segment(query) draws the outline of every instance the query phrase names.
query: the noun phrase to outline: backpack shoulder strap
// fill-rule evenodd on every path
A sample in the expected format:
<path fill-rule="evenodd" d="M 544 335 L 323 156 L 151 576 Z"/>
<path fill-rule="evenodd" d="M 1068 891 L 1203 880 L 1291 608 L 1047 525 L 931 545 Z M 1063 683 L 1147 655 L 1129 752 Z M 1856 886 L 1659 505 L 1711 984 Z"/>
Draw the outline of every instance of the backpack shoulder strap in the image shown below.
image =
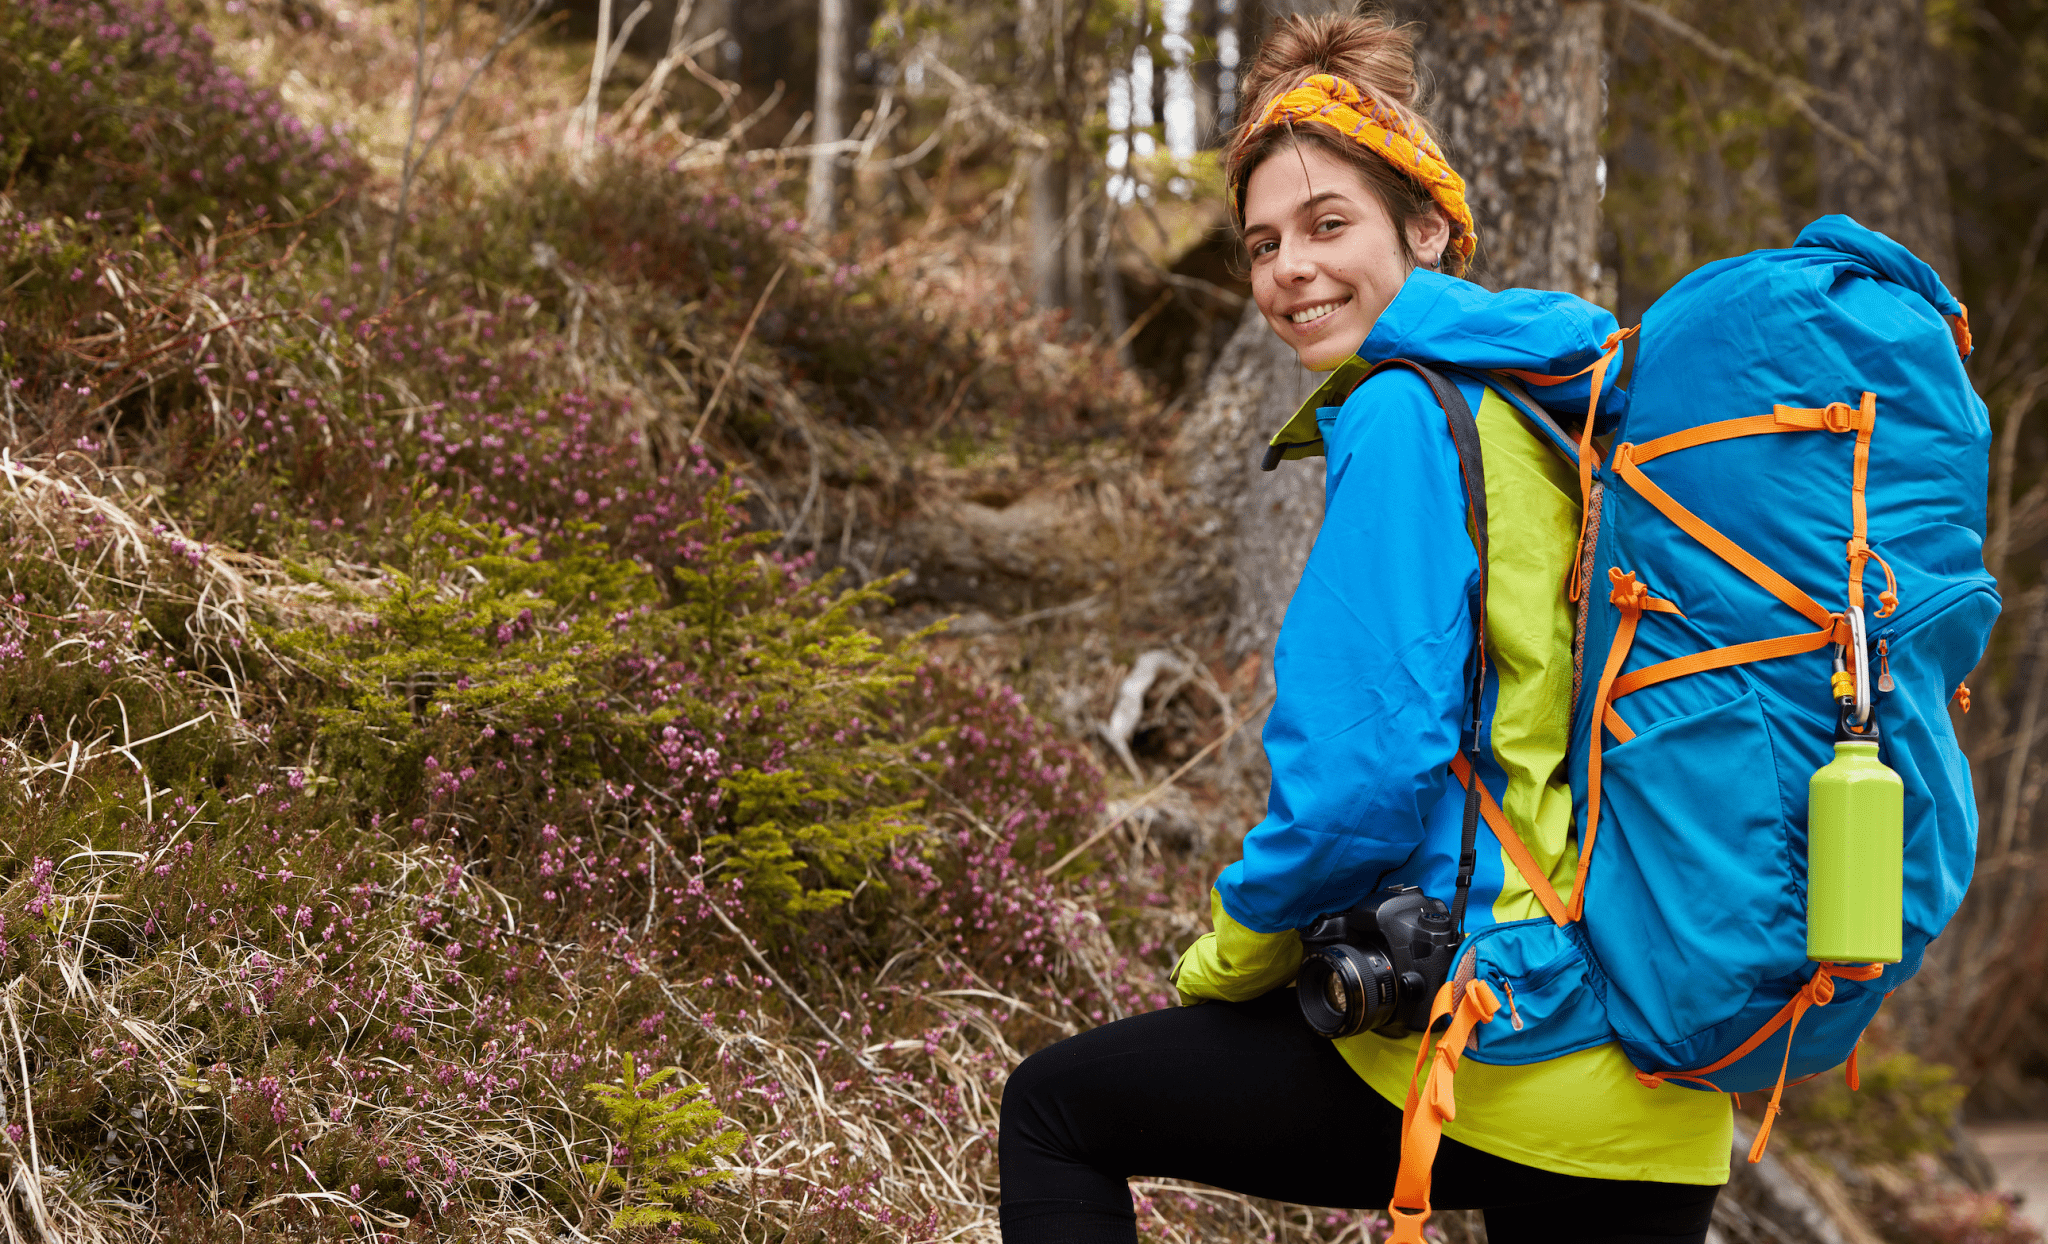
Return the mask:
<path fill-rule="evenodd" d="M 1439 372 L 1414 360 L 1389 359 L 1376 364 L 1360 379 L 1361 384 L 1383 371 L 1399 368 L 1410 371 L 1427 384 L 1444 414 L 1458 460 L 1478 557 L 1479 588 L 1471 608 L 1475 645 L 1467 727 L 1462 732 L 1461 749 L 1476 774 L 1480 758 L 1486 659 L 1485 634 L 1489 549 L 1487 504 L 1483 461 L 1477 423 L 1468 403 L 1456 385 Z M 1455 895 L 1451 907 L 1454 928 L 1462 940 L 1467 901 L 1476 867 L 1476 837 L 1479 820 L 1481 784 L 1477 780 L 1467 784 Z"/>
<path fill-rule="evenodd" d="M 1529 393 L 1520 381 L 1502 371 L 1484 372 L 1484 382 L 1530 422 L 1546 445 L 1576 471 L 1579 458 L 1579 449 L 1576 441 Z"/>

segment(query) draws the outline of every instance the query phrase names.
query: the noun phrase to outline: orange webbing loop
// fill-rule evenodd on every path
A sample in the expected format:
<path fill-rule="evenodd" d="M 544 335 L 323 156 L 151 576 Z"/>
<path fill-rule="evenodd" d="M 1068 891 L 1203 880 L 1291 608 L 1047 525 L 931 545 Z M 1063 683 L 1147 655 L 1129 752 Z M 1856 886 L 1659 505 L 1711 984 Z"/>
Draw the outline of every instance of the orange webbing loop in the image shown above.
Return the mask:
<path fill-rule="evenodd" d="M 1860 1079 L 1858 1059 L 1860 1052 L 1860 1040 L 1853 1048 L 1846 1062 L 1845 1071 L 1845 1078 L 1847 1086 L 1851 1091 L 1860 1091 Z"/>
<path fill-rule="evenodd" d="M 1590 372 L 1591 376 L 1588 411 L 1579 437 L 1578 458 L 1581 498 L 1581 518 L 1574 562 L 1567 595 L 1569 600 L 1577 602 L 1585 590 L 1584 573 L 1588 519 L 1592 490 L 1592 472 L 1597 456 L 1592 447 L 1592 437 L 1607 369 L 1626 341 L 1641 330 L 1638 325 L 1609 334 L 1603 343 L 1601 356 L 1586 367 L 1566 376 L 1549 376 L 1517 369 L 1503 369 L 1504 373 L 1530 384 L 1546 387 L 1562 384 Z"/>
<path fill-rule="evenodd" d="M 1603 712 L 1602 721 L 1608 731 L 1614 735 L 1618 742 L 1626 743 L 1632 740 L 1636 733 L 1619 715 L 1610 703 Z"/>
<path fill-rule="evenodd" d="M 1430 1194 L 1432 1167 L 1440 1142 L 1444 1122 L 1455 1118 L 1454 1080 L 1457 1066 L 1476 1026 L 1492 1021 L 1500 1003 L 1485 981 L 1474 979 L 1460 989 L 1454 981 L 1442 985 L 1432 1005 L 1429 1029 L 1434 1032 L 1439 1019 L 1456 1011 L 1447 1030 L 1432 1044 L 1427 1033 L 1421 1041 L 1403 1113 L 1401 1159 L 1388 1211 L 1393 1229 L 1386 1244 L 1424 1244 L 1423 1227 L 1431 1215 Z M 1419 1090 L 1416 1081 L 1428 1062 L 1428 1073 Z"/>
<path fill-rule="evenodd" d="M 1481 781 L 1479 786 L 1481 813 L 1485 822 L 1494 834 L 1518 872 L 1555 923 L 1561 926 L 1569 922 L 1566 905 L 1536 862 L 1532 854 L 1485 786 Z M 1475 780 L 1467 757 L 1461 752 L 1454 756 L 1450 766 L 1460 782 L 1469 788 Z"/>
<path fill-rule="evenodd" d="M 1813 976 L 1789 1004 L 1792 1012 L 1786 1038 L 1786 1050 L 1779 1077 L 1749 1153 L 1751 1164 L 1760 1161 L 1767 1145 L 1774 1121 L 1781 1110 L 1781 1103 L 1793 1042 L 1800 1019 L 1809 1007 L 1824 1006 L 1831 1001 L 1835 991 L 1834 978 L 1869 980 L 1882 974 L 1885 964 L 1868 964 L 1855 966 L 1821 963 Z"/>
<path fill-rule="evenodd" d="M 1658 510 L 1693 538 L 1818 626 L 1833 626 L 1834 616 L 1802 591 L 1678 503 L 1645 476 L 1633 463 L 1634 445 L 1624 444 L 1614 448 L 1613 461 L 1614 470 Z"/>
<path fill-rule="evenodd" d="M 1609 574 L 1611 583 L 1610 600 L 1620 611 L 1621 618 L 1597 687 L 1592 716 L 1596 723 L 1604 722 L 1616 677 L 1629 651 L 1639 621 L 1645 610 L 1683 615 L 1674 603 L 1650 596 L 1647 589 L 1632 573 L 1611 567 Z M 1601 804 L 1601 764 L 1603 737 L 1597 724 L 1592 733 L 1588 763 L 1587 814 L 1569 912 L 1572 921 L 1582 917 L 1587 876 L 1598 827 Z"/>
<path fill-rule="evenodd" d="M 1852 480 L 1852 535 L 1847 547 L 1847 558 L 1849 565 L 1848 602 L 1851 607 L 1860 609 L 1863 605 L 1862 579 L 1866 564 L 1873 555 L 1867 541 L 1867 516 L 1866 493 L 1871 437 L 1876 416 L 1876 394 L 1866 391 L 1861 396 Z M 1896 582 L 1887 564 L 1885 568 L 1889 589 L 1882 598 L 1883 606 L 1876 614 L 1880 617 L 1887 616 L 1896 606 Z"/>
<path fill-rule="evenodd" d="M 1800 1019 L 1810 1007 L 1827 1005 L 1835 994 L 1835 979 L 1866 981 L 1880 976 L 1887 965 L 1879 963 L 1856 965 L 1820 963 L 1811 979 L 1759 1030 L 1729 1054 L 1707 1066 L 1692 1072 L 1637 1072 L 1637 1081 L 1653 1088 L 1668 1080 L 1690 1081 L 1714 1088 L 1708 1077 L 1746 1057 L 1788 1023 L 1784 1060 L 1765 1115 L 1749 1153 L 1748 1161 L 1759 1162 L 1766 1148 L 1775 1117 L 1780 1113 L 1793 1042 Z M 1851 1088 L 1857 1087 L 1854 1050 L 1850 1057 Z"/>
<path fill-rule="evenodd" d="M 1949 323 L 1960 358 L 1967 360 L 1973 349 L 1973 342 L 1969 323 L 1967 306 L 1959 302 L 1960 314 L 1944 317 Z"/>

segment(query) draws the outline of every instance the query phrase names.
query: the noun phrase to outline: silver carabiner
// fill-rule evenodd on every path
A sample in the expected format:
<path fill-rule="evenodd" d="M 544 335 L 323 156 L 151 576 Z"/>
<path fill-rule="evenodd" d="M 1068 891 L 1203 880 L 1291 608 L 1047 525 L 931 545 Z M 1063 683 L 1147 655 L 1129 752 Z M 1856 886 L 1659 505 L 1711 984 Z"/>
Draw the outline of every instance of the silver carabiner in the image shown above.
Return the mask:
<path fill-rule="evenodd" d="M 1859 727 L 1869 723 L 1871 712 L 1871 696 L 1869 650 L 1864 613 L 1860 607 L 1851 606 L 1846 610 L 1853 638 L 1855 687 L 1854 702 L 1854 720 Z"/>

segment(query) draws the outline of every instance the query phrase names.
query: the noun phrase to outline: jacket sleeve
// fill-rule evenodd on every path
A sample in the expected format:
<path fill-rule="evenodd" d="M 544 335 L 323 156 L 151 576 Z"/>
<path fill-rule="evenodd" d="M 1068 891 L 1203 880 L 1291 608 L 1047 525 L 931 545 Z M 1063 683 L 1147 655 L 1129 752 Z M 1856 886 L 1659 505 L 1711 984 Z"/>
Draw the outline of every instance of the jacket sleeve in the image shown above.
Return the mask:
<path fill-rule="evenodd" d="M 1179 960 L 1171 976 L 1183 1006 L 1209 1000 L 1246 1001 L 1294 979 L 1304 956 L 1300 936 L 1293 928 L 1280 933 L 1259 933 L 1234 921 L 1212 889 L 1212 931 L 1198 939 Z"/>
<path fill-rule="evenodd" d="M 1424 838 L 1425 818 L 1444 793 L 1448 764 L 1458 745 L 1473 649 L 1470 609 L 1479 582 L 1456 455 L 1441 408 L 1419 377 L 1398 369 L 1377 375 L 1355 390 L 1342 408 L 1318 412 L 1327 452 L 1325 517 L 1279 635 L 1274 658 L 1278 696 L 1263 732 L 1272 775 L 1267 817 L 1245 837 L 1242 858 L 1226 868 L 1216 884 L 1221 906 L 1235 922 L 1257 933 L 1299 929 L 1318 915 L 1349 907 L 1413 854 Z"/>

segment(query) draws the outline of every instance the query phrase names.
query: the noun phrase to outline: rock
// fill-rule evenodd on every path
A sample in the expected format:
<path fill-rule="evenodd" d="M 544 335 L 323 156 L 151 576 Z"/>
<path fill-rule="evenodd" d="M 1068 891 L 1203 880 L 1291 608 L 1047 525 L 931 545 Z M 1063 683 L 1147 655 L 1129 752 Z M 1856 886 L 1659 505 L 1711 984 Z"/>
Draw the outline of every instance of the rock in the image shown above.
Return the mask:
<path fill-rule="evenodd" d="M 1795 1156 L 1768 1151 L 1758 1164 L 1747 1161 L 1755 1130 L 1738 1115 L 1734 1134 L 1730 1181 L 1716 1202 L 1711 1238 L 1726 1244 L 1882 1244 L 1881 1240 L 1860 1217 L 1838 1178 Z"/>

